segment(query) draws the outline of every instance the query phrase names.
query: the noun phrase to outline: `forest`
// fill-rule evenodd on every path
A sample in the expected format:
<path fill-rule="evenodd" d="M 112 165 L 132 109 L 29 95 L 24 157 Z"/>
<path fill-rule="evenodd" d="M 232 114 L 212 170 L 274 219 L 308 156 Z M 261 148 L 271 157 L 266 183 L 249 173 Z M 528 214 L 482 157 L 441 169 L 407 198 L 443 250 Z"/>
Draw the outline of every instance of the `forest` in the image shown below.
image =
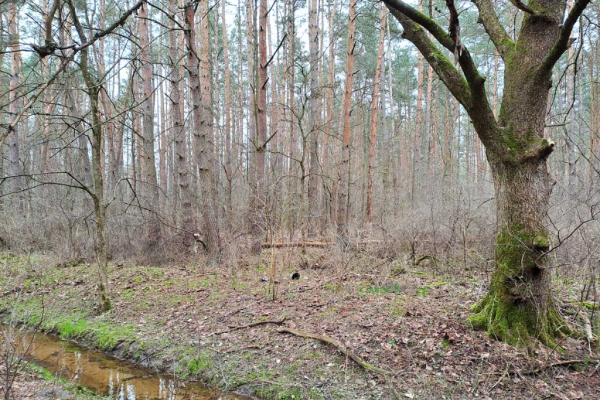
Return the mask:
<path fill-rule="evenodd" d="M 378 399 L 596 398 L 600 384 L 600 326 L 598 286 L 600 279 L 600 5 L 589 0 L 0 0 L 0 391 L 4 398 L 55 398 L 60 391 L 70 398 L 122 397 L 118 390 L 143 398 Z M 37 334 L 84 346 L 120 360 L 134 369 L 102 379 L 104 386 L 87 385 L 81 361 L 40 360 Z M 161 372 L 158 392 L 143 392 L 151 383 L 127 383 L 137 366 Z M 192 380 L 207 386 L 187 395 Z"/>

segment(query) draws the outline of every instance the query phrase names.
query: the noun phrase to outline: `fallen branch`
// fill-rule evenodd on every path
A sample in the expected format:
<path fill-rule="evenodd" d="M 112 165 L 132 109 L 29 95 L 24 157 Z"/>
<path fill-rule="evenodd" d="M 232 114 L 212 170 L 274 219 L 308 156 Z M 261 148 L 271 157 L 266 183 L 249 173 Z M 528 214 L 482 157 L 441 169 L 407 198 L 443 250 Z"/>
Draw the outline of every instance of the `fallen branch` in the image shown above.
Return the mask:
<path fill-rule="evenodd" d="M 241 326 L 231 327 L 228 329 L 211 333 L 209 333 L 206 337 L 228 333 L 234 331 L 253 327 L 268 324 L 273 324 L 280 325 L 287 320 L 285 316 L 283 319 L 279 320 L 272 320 L 260 321 Z"/>
<path fill-rule="evenodd" d="M 545 370 L 555 367 L 565 366 L 569 366 L 579 364 L 593 364 L 600 365 L 600 360 L 585 360 L 578 359 L 574 360 L 569 360 L 548 364 L 534 370 L 522 372 L 516 371 L 511 372 L 512 375 L 518 374 L 525 375 L 536 375 Z"/>
<path fill-rule="evenodd" d="M 283 327 L 276 330 L 280 333 L 289 333 L 301 337 L 319 340 L 335 347 L 339 351 L 354 361 L 366 370 L 386 376 L 390 375 L 392 373 L 385 370 L 374 366 L 368 363 L 349 350 L 338 341 L 330 337 L 323 335 L 314 334 L 297 330 L 290 328 Z"/>
<path fill-rule="evenodd" d="M 277 243 L 263 243 L 262 246 L 264 248 L 275 248 L 296 247 L 329 247 L 335 244 L 331 242 L 279 242 Z"/>
<path fill-rule="evenodd" d="M 328 247 L 333 246 L 337 243 L 333 242 L 313 242 L 310 241 L 306 242 L 288 242 L 266 243 L 262 243 L 262 248 L 275 248 L 298 247 Z M 360 248 L 360 246 L 367 245 L 373 243 L 381 243 L 381 240 L 365 240 L 359 242 L 351 243 L 351 247 Z"/>

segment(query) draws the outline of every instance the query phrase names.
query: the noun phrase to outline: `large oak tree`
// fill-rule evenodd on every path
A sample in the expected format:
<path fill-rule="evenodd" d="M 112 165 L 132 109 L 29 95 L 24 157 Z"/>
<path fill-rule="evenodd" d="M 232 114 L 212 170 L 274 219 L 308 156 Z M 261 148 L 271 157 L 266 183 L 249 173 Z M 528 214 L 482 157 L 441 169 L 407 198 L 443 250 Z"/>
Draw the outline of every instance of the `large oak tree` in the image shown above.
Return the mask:
<path fill-rule="evenodd" d="M 492 0 L 473 0 L 479 14 L 479 19 L 504 62 L 504 89 L 499 115 L 495 116 L 485 88 L 485 80 L 460 37 L 459 14 L 453 0 L 446 0 L 449 19 L 449 30 L 444 29 L 432 19 L 405 2 L 396 0 L 383 0 L 404 29 L 403 37 L 414 44 L 468 114 L 485 148 L 495 185 L 498 227 L 495 255 L 495 271 L 488 294 L 476 305 L 471 321 L 477 327 L 487 329 L 490 336 L 516 345 L 530 345 L 533 337 L 550 346 L 556 337 L 569 331 L 556 306 L 551 293 L 547 254 L 550 248 L 549 232 L 546 223 L 550 195 L 554 181 L 548 172 L 547 159 L 554 149 L 554 142 L 544 137 L 547 102 L 553 68 L 561 56 L 569 48 L 571 32 L 590 0 L 577 0 L 571 9 L 567 10 L 567 0 L 549 0 L 511 1 L 523 14 L 522 22 L 513 39 L 502 26 Z M 441 50 L 439 45 L 455 58 L 456 63 Z"/>

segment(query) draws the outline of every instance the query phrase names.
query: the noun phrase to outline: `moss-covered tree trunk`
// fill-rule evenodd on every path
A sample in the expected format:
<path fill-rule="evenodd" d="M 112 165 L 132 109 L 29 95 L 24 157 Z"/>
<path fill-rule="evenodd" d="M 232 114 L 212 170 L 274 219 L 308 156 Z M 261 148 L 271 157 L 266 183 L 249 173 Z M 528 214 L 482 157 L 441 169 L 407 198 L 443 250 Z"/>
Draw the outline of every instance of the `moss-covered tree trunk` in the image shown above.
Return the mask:
<path fill-rule="evenodd" d="M 554 182 L 548 171 L 547 159 L 554 149 L 554 142 L 544 137 L 548 92 L 552 85 L 551 78 L 553 68 L 559 58 L 568 48 L 573 27 L 590 0 L 578 0 L 565 16 L 566 0 L 536 0 L 514 3 L 524 14 L 520 29 L 513 37 L 504 30 L 492 0 L 473 0 L 479 12 L 479 19 L 504 62 L 505 68 L 503 97 L 499 116 L 495 116 L 485 89 L 485 80 L 460 38 L 459 15 L 453 0 L 447 0 L 449 30 L 443 29 L 438 23 L 402 1 L 383 0 L 404 29 L 403 36 L 415 45 L 454 96 L 466 110 L 485 148 L 494 180 L 497 209 L 497 234 L 495 254 L 495 270 L 488 294 L 476 305 L 471 321 L 476 327 L 486 329 L 492 337 L 517 345 L 529 346 L 535 338 L 548 345 L 553 345 L 555 337 L 570 331 L 555 306 L 551 290 L 549 263 L 546 254 L 550 248 L 547 218 L 550 196 Z M 428 32 L 442 46 L 452 54 L 460 69 L 428 38 Z"/>
<path fill-rule="evenodd" d="M 555 308 L 551 291 L 550 276 L 546 254 L 549 248 L 548 231 L 544 223 L 547 215 L 549 195 L 553 184 L 547 168 L 545 160 L 538 159 L 516 164 L 501 162 L 491 162 L 497 201 L 498 232 L 496 241 L 495 258 L 496 266 L 488 294 L 475 307 L 476 314 L 471 317 L 472 323 L 478 328 L 487 329 L 491 336 L 515 345 L 528 345 L 533 337 L 548 345 L 552 345 L 555 337 L 561 333 L 568 333 L 568 328 Z"/>

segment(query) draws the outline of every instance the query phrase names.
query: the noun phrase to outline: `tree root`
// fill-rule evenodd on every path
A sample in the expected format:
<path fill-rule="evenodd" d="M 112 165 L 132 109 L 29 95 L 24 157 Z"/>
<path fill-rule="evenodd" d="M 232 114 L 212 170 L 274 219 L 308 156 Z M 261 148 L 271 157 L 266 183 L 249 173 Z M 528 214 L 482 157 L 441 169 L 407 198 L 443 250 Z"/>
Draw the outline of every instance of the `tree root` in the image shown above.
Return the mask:
<path fill-rule="evenodd" d="M 281 327 L 276 330 L 280 333 L 289 333 L 301 337 L 319 340 L 335 347 L 339 351 L 354 361 L 359 365 L 368 371 L 383 375 L 387 377 L 391 374 L 391 372 L 374 366 L 368 363 L 349 350 L 338 341 L 330 337 L 323 335 L 314 334 L 297 330 L 291 328 Z"/>

